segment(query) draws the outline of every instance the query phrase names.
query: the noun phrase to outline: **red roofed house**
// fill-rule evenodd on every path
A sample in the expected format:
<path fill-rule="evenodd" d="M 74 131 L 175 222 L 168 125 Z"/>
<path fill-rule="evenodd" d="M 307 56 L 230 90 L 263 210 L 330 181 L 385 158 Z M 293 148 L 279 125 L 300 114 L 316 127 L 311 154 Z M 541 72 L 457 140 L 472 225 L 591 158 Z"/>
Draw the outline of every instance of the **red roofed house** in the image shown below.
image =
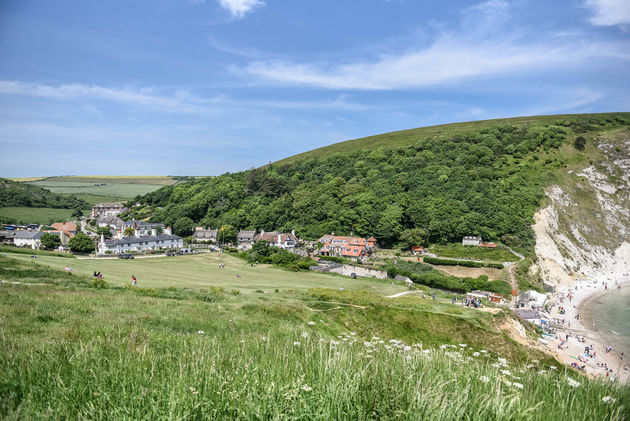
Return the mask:
<path fill-rule="evenodd" d="M 60 222 L 52 224 L 53 230 L 47 230 L 43 232 L 54 234 L 58 234 L 62 245 L 65 246 L 68 244 L 69 239 L 73 237 L 77 232 L 77 227 L 75 223 L 71 222 Z"/>
<path fill-rule="evenodd" d="M 322 236 L 318 241 L 323 244 L 322 248 L 320 250 L 320 255 L 337 256 L 355 258 L 366 256 L 370 252 L 374 250 L 376 246 L 376 240 L 373 236 L 367 239 L 358 237 L 344 236 L 336 236 L 333 234 Z"/>

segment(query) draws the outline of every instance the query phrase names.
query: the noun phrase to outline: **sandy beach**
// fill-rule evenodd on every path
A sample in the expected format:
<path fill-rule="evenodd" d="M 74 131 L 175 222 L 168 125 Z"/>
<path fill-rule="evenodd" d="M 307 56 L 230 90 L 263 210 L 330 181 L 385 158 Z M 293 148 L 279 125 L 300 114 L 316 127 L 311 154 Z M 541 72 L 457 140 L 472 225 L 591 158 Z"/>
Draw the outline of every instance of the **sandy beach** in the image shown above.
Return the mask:
<path fill-rule="evenodd" d="M 630 375 L 630 367 L 627 354 L 621 359 L 621 353 L 629 350 L 614 349 L 606 353 L 607 342 L 592 329 L 592 321 L 585 319 L 582 315 L 590 302 L 602 294 L 609 294 L 618 293 L 615 281 L 600 281 L 576 281 L 572 288 L 563 288 L 549 295 L 549 313 L 543 313 L 551 320 L 557 319 L 564 320 L 563 327 L 558 328 L 554 339 L 549 339 L 547 346 L 549 350 L 560 361 L 568 365 L 575 363 L 584 368 L 586 374 L 593 377 L 600 376 L 617 379 L 621 382 L 627 382 Z M 630 279 L 626 278 L 618 285 L 630 286 Z M 591 357 L 585 355 L 585 349 L 592 346 Z M 560 307 L 564 307 L 565 313 L 560 315 L 558 311 Z M 607 290 L 605 287 L 605 283 L 609 284 Z M 581 316 L 576 320 L 576 314 Z M 584 343 L 579 339 L 584 338 Z"/>

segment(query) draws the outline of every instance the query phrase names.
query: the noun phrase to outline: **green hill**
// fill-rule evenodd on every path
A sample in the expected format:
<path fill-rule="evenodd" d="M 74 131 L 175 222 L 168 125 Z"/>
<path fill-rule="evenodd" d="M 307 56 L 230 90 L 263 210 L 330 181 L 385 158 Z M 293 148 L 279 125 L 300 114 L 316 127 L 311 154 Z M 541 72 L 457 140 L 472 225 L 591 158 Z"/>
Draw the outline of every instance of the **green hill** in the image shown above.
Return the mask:
<path fill-rule="evenodd" d="M 75 209 L 86 209 L 91 207 L 86 201 L 71 196 L 56 194 L 44 188 L 24 183 L 20 183 L 6 179 L 0 177 L 0 207 L 23 207 L 46 208 Z"/>
<path fill-rule="evenodd" d="M 258 169 L 190 181 L 162 188 L 141 198 L 143 206 L 134 210 L 132 216 L 153 218 L 173 226 L 177 234 L 188 235 L 194 223 L 214 227 L 226 224 L 245 229 L 296 231 L 302 238 L 313 239 L 330 232 L 375 236 L 381 245 L 390 246 L 401 242 L 442 243 L 460 241 L 463 235 L 481 235 L 485 240 L 499 241 L 526 252 L 533 252 L 533 216 L 545 197 L 544 188 L 557 180 L 560 170 L 570 163 L 590 159 L 583 150 L 593 150 L 596 137 L 608 132 L 630 129 L 630 113 L 610 113 L 529 117 L 462 123 L 409 130 L 343 142 L 295 156 Z"/>

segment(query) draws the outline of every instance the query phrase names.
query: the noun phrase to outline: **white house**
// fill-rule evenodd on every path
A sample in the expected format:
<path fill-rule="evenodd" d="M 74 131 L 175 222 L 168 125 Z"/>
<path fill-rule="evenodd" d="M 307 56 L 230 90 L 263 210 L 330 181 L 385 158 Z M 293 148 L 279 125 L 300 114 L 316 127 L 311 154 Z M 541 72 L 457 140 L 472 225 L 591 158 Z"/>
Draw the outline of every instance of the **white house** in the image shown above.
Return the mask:
<path fill-rule="evenodd" d="M 124 222 L 122 229 L 123 233 L 127 228 L 133 228 L 136 236 L 140 236 L 155 235 L 154 230 L 159 230 L 163 232 L 165 231 L 165 226 L 161 223 L 152 223 L 141 221 L 133 220 Z"/>
<path fill-rule="evenodd" d="M 464 236 L 462 240 L 462 245 L 466 246 L 468 245 L 479 246 L 482 242 L 482 241 L 481 237 L 477 236 Z"/>
<path fill-rule="evenodd" d="M 116 216 L 110 216 L 103 216 L 98 218 L 97 222 L 97 226 L 100 227 L 107 227 L 115 229 L 122 229 L 123 225 L 124 225 L 124 221 Z"/>
<path fill-rule="evenodd" d="M 547 298 L 547 295 L 543 293 L 540 293 L 534 290 L 530 290 L 520 294 L 517 299 L 517 307 L 521 308 L 526 307 L 533 307 L 542 308 L 546 302 Z"/>
<path fill-rule="evenodd" d="M 30 247 L 33 249 L 37 249 L 41 247 L 41 239 L 42 232 L 36 231 L 30 231 L 23 230 L 19 231 L 16 231 L 13 237 L 13 241 L 16 246 L 21 247 Z"/>
<path fill-rule="evenodd" d="M 218 233 L 218 229 L 206 229 L 203 227 L 195 227 L 193 234 L 194 238 L 201 241 L 207 241 L 216 242 Z"/>
<path fill-rule="evenodd" d="M 128 253 L 131 251 L 139 252 L 183 247 L 183 240 L 180 236 L 169 234 L 152 235 L 136 237 L 121 237 L 109 240 L 105 240 L 103 234 L 98 244 L 98 254 L 105 254 L 108 252 L 115 254 Z"/>
<path fill-rule="evenodd" d="M 297 237 L 294 234 L 294 230 L 290 233 L 286 233 L 270 232 L 266 233 L 263 231 L 254 237 L 254 243 L 260 241 L 266 241 L 270 246 L 282 248 L 287 249 L 296 247 L 298 243 Z"/>
<path fill-rule="evenodd" d="M 108 216 L 113 216 L 117 215 L 126 209 L 122 203 L 100 203 L 93 206 L 92 210 L 91 217 Z"/>

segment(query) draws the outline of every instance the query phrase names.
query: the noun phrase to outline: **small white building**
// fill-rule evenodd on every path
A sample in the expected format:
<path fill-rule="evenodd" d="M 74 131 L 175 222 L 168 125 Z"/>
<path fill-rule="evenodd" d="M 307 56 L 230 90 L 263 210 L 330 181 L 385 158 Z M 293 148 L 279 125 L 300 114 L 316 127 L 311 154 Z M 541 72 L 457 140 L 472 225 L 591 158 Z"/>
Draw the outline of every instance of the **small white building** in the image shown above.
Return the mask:
<path fill-rule="evenodd" d="M 462 245 L 467 246 L 469 245 L 474 246 L 479 246 L 482 242 L 482 238 L 478 236 L 464 236 L 462 240 Z"/>
<path fill-rule="evenodd" d="M 124 225 L 124 221 L 116 216 L 110 216 L 112 215 L 108 216 L 103 216 L 98 218 L 97 222 L 97 226 L 100 227 L 108 227 L 116 230 L 118 229 L 122 229 L 123 225 Z"/>
<path fill-rule="evenodd" d="M 122 229 L 123 233 L 127 228 L 133 228 L 136 236 L 140 236 L 155 235 L 155 231 L 160 230 L 158 231 L 165 232 L 165 227 L 163 223 L 152 223 L 141 221 L 133 220 L 124 222 Z"/>
<path fill-rule="evenodd" d="M 33 249 L 39 249 L 41 246 L 41 239 L 42 232 L 36 231 L 25 230 L 15 231 L 13 238 L 14 245 L 20 247 L 30 247 Z"/>
<path fill-rule="evenodd" d="M 122 203 L 100 203 L 93 206 L 91 216 L 92 218 L 102 216 L 113 216 L 117 215 L 122 212 L 126 209 Z"/>
<path fill-rule="evenodd" d="M 207 241 L 216 242 L 218 233 L 218 229 L 207 229 L 203 227 L 194 227 L 193 237 L 200 241 Z"/>
<path fill-rule="evenodd" d="M 520 294 L 517 298 L 517 307 L 522 308 L 535 306 L 533 307 L 542 308 L 546 302 L 547 298 L 547 295 L 543 293 L 540 293 L 534 290 L 530 290 Z"/>

